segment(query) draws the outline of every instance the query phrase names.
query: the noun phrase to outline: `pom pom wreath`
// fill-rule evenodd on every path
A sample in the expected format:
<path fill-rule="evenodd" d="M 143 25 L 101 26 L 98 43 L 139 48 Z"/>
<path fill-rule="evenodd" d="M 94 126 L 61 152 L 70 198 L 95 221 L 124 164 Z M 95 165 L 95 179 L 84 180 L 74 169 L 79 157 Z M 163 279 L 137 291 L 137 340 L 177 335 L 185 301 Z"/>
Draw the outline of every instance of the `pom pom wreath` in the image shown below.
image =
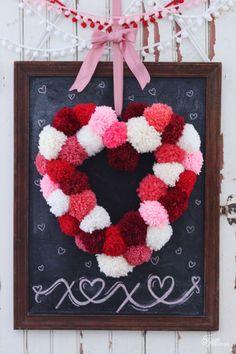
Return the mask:
<path fill-rule="evenodd" d="M 37 169 L 37 170 L 42 177 L 46 172 L 46 169 L 47 161 L 40 153 L 38 153 L 35 160 L 35 165 Z"/>
<path fill-rule="evenodd" d="M 154 251 L 158 251 L 168 242 L 171 237 L 173 233 L 173 231 L 172 227 L 168 224 L 162 227 L 157 227 L 149 226 L 147 230 L 147 237 L 146 242 L 149 247 Z"/>
<path fill-rule="evenodd" d="M 201 151 L 197 151 L 192 153 L 187 153 L 183 162 L 183 166 L 184 166 L 186 170 L 188 170 L 192 171 L 198 175 L 200 174 L 203 162 L 203 157 Z"/>
<path fill-rule="evenodd" d="M 103 246 L 105 238 L 105 230 L 97 230 L 92 233 L 86 233 L 82 231 L 76 236 L 75 241 L 77 246 L 81 249 L 91 254 L 99 254 L 103 252 Z"/>
<path fill-rule="evenodd" d="M 39 150 L 41 154 L 42 155 L 48 160 L 55 159 L 57 158 L 60 151 L 67 138 L 65 134 L 52 127 L 48 125 L 43 128 L 39 135 Z"/>
<path fill-rule="evenodd" d="M 96 197 L 94 193 L 90 190 L 86 190 L 79 194 L 71 195 L 70 200 L 70 204 L 69 211 L 70 215 L 71 215 L 80 221 L 88 214 L 89 214 L 92 209 L 96 206 Z"/>
<path fill-rule="evenodd" d="M 81 126 L 87 125 L 90 119 L 92 114 L 94 113 L 96 106 L 95 104 L 79 104 L 75 106 L 74 105 L 73 109 L 75 113 L 76 117 L 79 122 Z"/>
<path fill-rule="evenodd" d="M 175 144 L 179 139 L 182 135 L 184 127 L 184 118 L 181 116 L 174 114 L 173 114 L 169 124 L 166 127 L 163 133 L 162 134 L 162 143 L 165 144 Z"/>
<path fill-rule="evenodd" d="M 106 147 L 110 149 L 113 148 L 115 148 L 125 143 L 127 138 L 127 128 L 126 123 L 122 122 L 115 122 L 106 130 L 103 136 L 103 142 Z"/>
<path fill-rule="evenodd" d="M 93 156 L 100 152 L 103 148 L 104 147 L 103 145 L 102 138 L 91 130 L 91 128 L 87 125 L 85 126 L 84 126 L 77 132 L 76 136 L 80 144 L 86 151 L 88 155 L 89 156 Z"/>
<path fill-rule="evenodd" d="M 186 192 L 189 197 L 194 187 L 197 178 L 195 173 L 191 171 L 185 171 L 179 175 L 179 180 L 176 185 L 176 187 L 180 188 L 182 191 Z"/>
<path fill-rule="evenodd" d="M 173 113 L 172 109 L 168 105 L 160 103 L 156 103 L 158 104 L 154 104 L 150 107 L 147 107 L 144 111 L 144 116 L 149 124 L 150 125 L 154 127 L 159 133 L 163 132 L 166 126 L 167 126 L 171 119 L 171 117 Z"/>
<path fill-rule="evenodd" d="M 58 218 L 59 223 L 61 231 L 67 235 L 69 236 L 73 236 L 77 235 L 80 231 L 79 226 L 79 224 L 76 218 L 73 217 L 67 213 L 67 214 L 64 215 Z"/>
<path fill-rule="evenodd" d="M 152 226 L 159 226 L 159 227 L 163 226 L 169 222 L 168 215 L 168 214 L 165 208 L 157 201 L 144 201 L 140 206 L 139 211 L 141 216 L 147 225 Z"/>
<path fill-rule="evenodd" d="M 89 190 L 90 188 L 88 177 L 84 172 L 79 171 L 75 171 L 75 172 L 71 177 L 60 182 L 60 187 L 65 194 L 67 195 L 71 195 L 80 193 L 86 190 Z"/>
<path fill-rule="evenodd" d="M 80 123 L 76 118 L 76 116 L 74 112 L 73 109 L 65 107 L 61 109 L 55 114 L 53 121 L 53 127 L 62 132 L 68 136 L 73 136 L 80 127 Z"/>
<path fill-rule="evenodd" d="M 167 189 L 167 185 L 160 179 L 158 178 L 154 175 L 149 174 L 140 182 L 139 187 L 137 190 L 138 195 L 141 201 L 150 200 L 157 200 L 166 193 Z"/>
<path fill-rule="evenodd" d="M 129 272 L 132 272 L 133 268 L 133 266 L 129 265 L 125 258 L 122 256 L 114 257 L 108 256 L 104 254 L 100 254 L 96 256 L 101 273 L 102 271 L 106 276 L 110 277 L 117 278 L 124 276 L 127 276 Z"/>
<path fill-rule="evenodd" d="M 91 210 L 89 214 L 87 214 L 80 224 L 80 227 L 84 232 L 91 233 L 96 230 L 100 230 L 110 226 L 111 223 L 109 214 L 107 212 L 103 207 L 99 206 L 95 206 L 95 208 Z"/>
<path fill-rule="evenodd" d="M 107 129 L 114 123 L 117 122 L 117 117 L 115 111 L 111 108 L 107 106 L 98 106 L 100 107 L 96 107 L 95 111 L 92 115 L 88 124 L 91 129 L 97 134 L 102 137 Z"/>
<path fill-rule="evenodd" d="M 184 159 L 186 154 L 184 150 L 183 150 L 178 146 L 174 144 L 164 144 L 157 148 L 157 149 L 154 154 L 155 156 L 156 161 L 160 163 L 168 163 L 175 162 L 182 163 Z"/>
<path fill-rule="evenodd" d="M 195 129 L 192 124 L 185 124 L 182 135 L 179 140 L 178 143 L 179 146 L 186 151 L 190 153 L 197 151 L 200 149 L 200 145 L 201 143 L 200 138 L 198 133 Z"/>
<path fill-rule="evenodd" d="M 107 157 L 109 166 L 117 170 L 123 171 L 132 172 L 136 169 L 140 160 L 140 157 L 136 150 L 134 150 L 132 146 L 128 143 L 127 143 L 115 149 L 113 149 L 107 150 Z"/>
<path fill-rule="evenodd" d="M 123 121 L 127 122 L 130 118 L 136 117 L 143 116 L 144 111 L 147 106 L 146 104 L 133 102 L 134 103 L 129 103 L 124 111 L 122 116 L 123 120 Z"/>
<path fill-rule="evenodd" d="M 77 166 L 81 165 L 84 161 L 84 160 L 88 158 L 88 155 L 84 148 L 80 145 L 75 135 L 74 137 L 69 137 L 63 146 L 59 154 L 59 159 L 65 160 L 66 161 L 73 165 Z"/>
<path fill-rule="evenodd" d="M 53 182 L 47 174 L 45 174 L 41 180 L 40 183 L 41 191 L 43 195 L 43 196 L 47 201 L 47 199 L 51 193 L 55 191 L 59 186 L 58 184 Z"/>
<path fill-rule="evenodd" d="M 145 153 L 154 151 L 160 144 L 161 142 L 161 138 L 159 133 L 151 126 L 148 123 L 144 117 L 135 117 L 137 118 L 132 118 L 127 122 L 128 132 L 128 140 L 134 148 L 135 149 L 140 153 Z"/>
<path fill-rule="evenodd" d="M 47 200 L 47 204 L 51 207 L 50 209 L 51 213 L 52 213 L 57 217 L 61 216 L 67 213 L 69 209 L 69 197 L 64 194 L 60 189 L 58 189 L 53 192 L 50 195 Z"/>
<path fill-rule="evenodd" d="M 161 197 L 159 201 L 164 206 L 168 213 L 169 217 L 169 221 L 172 222 L 176 221 L 184 212 L 187 209 L 188 205 L 188 200 L 187 193 L 186 193 L 176 186 L 175 188 L 170 188 L 165 196 Z"/>
<path fill-rule="evenodd" d="M 155 163 L 153 167 L 154 174 L 159 178 L 166 184 L 172 187 L 175 186 L 175 185 L 179 178 L 180 172 L 181 174 L 184 170 L 184 168 L 182 164 L 176 163 L 166 163 L 158 164 L 160 163 Z"/>
<path fill-rule="evenodd" d="M 149 247 L 142 245 L 140 246 L 133 246 L 129 248 L 126 252 L 124 256 L 128 263 L 133 266 L 141 265 L 142 264 L 149 261 L 151 257 L 152 253 L 151 249 Z"/>
<path fill-rule="evenodd" d="M 127 246 L 133 246 L 145 244 L 147 227 L 144 221 L 140 215 L 139 212 L 135 211 L 130 211 L 125 214 L 120 221 L 119 224 L 121 235 L 122 235 Z"/>
<path fill-rule="evenodd" d="M 49 176 L 53 182 L 59 183 L 66 179 L 70 179 L 75 172 L 76 171 L 74 167 L 66 161 L 64 161 L 59 159 L 57 160 L 48 161 L 46 171 Z"/>
<path fill-rule="evenodd" d="M 105 236 L 106 234 L 106 237 L 103 248 L 103 253 L 110 256 L 119 256 L 124 254 L 126 250 L 126 246 L 124 241 L 120 233 L 118 226 L 110 226 L 106 231 Z"/>

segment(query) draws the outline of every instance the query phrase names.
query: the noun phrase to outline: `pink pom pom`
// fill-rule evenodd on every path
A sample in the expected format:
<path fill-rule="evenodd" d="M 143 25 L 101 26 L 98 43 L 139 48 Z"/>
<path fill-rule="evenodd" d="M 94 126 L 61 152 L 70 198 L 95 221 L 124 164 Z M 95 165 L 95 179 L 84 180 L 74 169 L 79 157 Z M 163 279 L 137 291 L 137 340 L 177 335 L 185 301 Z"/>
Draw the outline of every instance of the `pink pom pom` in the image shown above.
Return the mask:
<path fill-rule="evenodd" d="M 68 138 L 67 139 L 61 150 L 59 154 L 59 158 L 68 162 L 76 166 L 81 165 L 84 161 L 84 160 L 88 158 L 88 155 L 84 148 L 80 145 L 76 137 L 77 136 L 73 136 Z"/>
<path fill-rule="evenodd" d="M 125 143 L 127 138 L 127 127 L 126 123 L 122 122 L 114 122 L 105 132 L 103 138 L 103 142 L 106 147 L 112 149 L 110 148 L 115 148 Z"/>
<path fill-rule="evenodd" d="M 192 171 L 197 174 L 200 174 L 203 162 L 203 157 L 201 151 L 196 151 L 198 152 L 188 153 L 187 153 L 185 158 L 183 162 L 183 166 L 184 166 L 186 170 L 188 170 Z"/>
<path fill-rule="evenodd" d="M 103 136 L 105 132 L 113 123 L 117 122 L 117 117 L 114 110 L 112 110 L 112 108 L 105 106 L 97 106 L 95 110 L 90 119 L 88 124 L 92 130 L 96 133 L 101 136 Z"/>
<path fill-rule="evenodd" d="M 53 182 L 47 174 L 45 174 L 41 180 L 40 182 L 41 192 L 43 193 L 43 197 L 46 199 L 48 198 L 50 194 L 56 190 L 59 186 L 58 184 Z"/>
<path fill-rule="evenodd" d="M 168 105 L 160 103 L 156 104 L 154 104 L 150 107 L 147 107 L 144 111 L 144 116 L 150 125 L 154 127 L 158 132 L 163 132 L 166 126 L 167 126 L 171 119 L 173 113 L 172 109 Z"/>
<path fill-rule="evenodd" d="M 157 162 L 160 163 L 168 163 L 175 162 L 182 163 L 184 159 L 186 154 L 185 151 L 178 146 L 174 144 L 164 144 L 158 148 L 157 149 L 154 154 Z"/>
<path fill-rule="evenodd" d="M 39 153 L 38 153 L 35 160 L 35 165 L 39 174 L 43 176 L 44 175 L 46 174 L 46 169 L 47 161 L 44 157 L 44 156 Z"/>
<path fill-rule="evenodd" d="M 94 193 L 90 190 L 85 190 L 85 191 L 79 194 L 71 195 L 70 200 L 70 205 L 69 214 L 76 218 L 80 221 L 96 206 L 96 197 Z"/>
<path fill-rule="evenodd" d="M 140 183 L 139 187 L 137 190 L 139 197 L 141 201 L 150 200 L 157 200 L 161 197 L 165 195 L 167 190 L 167 185 L 160 179 L 154 175 L 150 174 L 143 178 L 143 179 Z"/>
<path fill-rule="evenodd" d="M 144 201 L 141 205 L 139 209 L 140 214 L 143 219 L 147 225 L 152 226 L 157 226 L 161 227 L 165 225 L 169 222 L 168 214 L 165 208 L 157 201 Z"/>
<path fill-rule="evenodd" d="M 128 249 L 124 255 L 124 256 L 129 264 L 135 266 L 140 265 L 144 263 L 149 261 L 151 257 L 152 253 L 151 249 L 148 247 L 144 245 L 139 245 L 141 246 L 133 246 Z"/>
<path fill-rule="evenodd" d="M 75 237 L 75 242 L 77 246 L 77 247 L 86 252 L 87 252 L 87 248 L 86 247 L 81 239 L 80 235 L 79 235 Z"/>

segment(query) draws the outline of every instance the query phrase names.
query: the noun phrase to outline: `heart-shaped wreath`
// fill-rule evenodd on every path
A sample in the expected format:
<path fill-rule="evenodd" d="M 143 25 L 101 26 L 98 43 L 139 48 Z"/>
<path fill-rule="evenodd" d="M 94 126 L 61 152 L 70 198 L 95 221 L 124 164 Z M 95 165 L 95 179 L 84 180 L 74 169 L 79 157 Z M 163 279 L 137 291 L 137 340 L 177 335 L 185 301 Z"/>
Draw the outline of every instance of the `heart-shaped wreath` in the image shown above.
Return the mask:
<path fill-rule="evenodd" d="M 109 106 L 97 106 L 93 104 L 79 104 L 71 108 L 63 108 L 55 114 L 52 125 L 45 126 L 39 135 L 39 152 L 36 158 L 35 163 L 38 171 L 43 177 L 40 184 L 43 195 L 50 207 L 50 211 L 57 217 L 61 229 L 64 234 L 75 237 L 75 243 L 82 250 L 91 254 L 95 254 L 101 271 L 107 276 L 116 277 L 126 276 L 134 267 L 150 260 L 153 251 L 158 251 L 166 244 L 172 235 L 172 228 L 170 224 L 178 219 L 188 207 L 188 200 L 196 181 L 196 175 L 200 173 L 203 161 L 202 154 L 200 150 L 200 136 L 192 125 L 184 122 L 184 118 L 174 113 L 171 107 L 165 104 L 159 103 L 149 106 L 139 103 L 132 103 L 127 108 L 123 116 L 123 121 L 119 121 L 114 111 Z M 153 152 L 155 160 L 153 167 L 154 174 L 149 174 L 142 179 L 137 190 L 141 202 L 138 210 L 127 212 L 116 225 L 111 225 L 110 216 L 102 206 L 97 205 L 96 196 L 90 187 L 87 175 L 83 172 L 76 169 L 88 158 L 101 152 L 105 146 L 107 150 L 107 162 L 114 169 L 131 172 L 135 170 L 139 162 L 140 154 Z"/>

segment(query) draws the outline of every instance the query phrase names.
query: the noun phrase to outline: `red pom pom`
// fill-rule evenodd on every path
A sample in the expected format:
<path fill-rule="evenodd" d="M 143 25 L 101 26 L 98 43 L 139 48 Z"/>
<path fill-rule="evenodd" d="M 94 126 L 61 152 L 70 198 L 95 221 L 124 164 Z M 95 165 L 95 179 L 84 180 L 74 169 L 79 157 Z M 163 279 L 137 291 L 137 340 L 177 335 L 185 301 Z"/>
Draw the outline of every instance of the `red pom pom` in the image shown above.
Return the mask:
<path fill-rule="evenodd" d="M 67 213 L 67 214 L 64 215 L 58 218 L 59 224 L 62 232 L 67 235 L 72 236 L 74 236 L 80 232 L 79 224 L 76 218 L 73 217 Z"/>
<path fill-rule="evenodd" d="M 90 188 L 89 181 L 87 175 L 83 172 L 77 171 L 72 175 L 71 174 L 70 178 L 65 179 L 61 182 L 60 183 L 60 187 L 65 194 L 68 195 L 77 194 L 82 192 L 85 190 L 89 190 Z"/>
<path fill-rule="evenodd" d="M 119 227 L 117 226 L 110 226 L 106 231 L 105 235 L 106 237 L 103 248 L 103 253 L 110 256 L 119 256 L 124 254 L 126 249 L 126 246 L 124 241 L 120 233 Z"/>
<path fill-rule="evenodd" d="M 175 114 L 173 114 L 171 120 L 167 126 L 166 127 L 162 135 L 162 143 L 175 144 L 179 139 L 182 135 L 183 129 L 185 124 L 184 119 L 183 117 Z"/>
<path fill-rule="evenodd" d="M 148 105 L 146 104 L 140 103 L 136 103 L 136 102 L 134 103 L 129 103 L 123 113 L 122 116 L 123 121 L 127 122 L 130 118 L 142 116 L 145 109 Z"/>
<path fill-rule="evenodd" d="M 153 175 L 149 174 L 140 182 L 139 187 L 137 190 L 138 195 L 141 201 L 150 200 L 157 200 L 162 196 L 164 196 L 167 190 L 167 186 L 162 180 L 157 177 Z"/>
<path fill-rule="evenodd" d="M 71 215 L 76 218 L 80 221 L 96 206 L 96 197 L 94 193 L 90 190 L 86 190 L 79 194 L 72 195 L 70 198 L 70 207 L 69 211 L 70 215 Z"/>
<path fill-rule="evenodd" d="M 151 249 L 148 247 L 144 245 L 140 245 L 142 246 L 133 246 L 128 249 L 124 256 L 129 264 L 135 266 L 140 265 L 144 263 L 149 261 L 151 257 L 152 253 Z"/>
<path fill-rule="evenodd" d="M 122 235 L 127 246 L 134 246 L 138 245 L 145 244 L 147 227 L 144 221 L 141 217 L 138 211 L 132 211 L 127 213 L 126 213 L 120 221 L 119 224 L 121 235 Z"/>
<path fill-rule="evenodd" d="M 176 187 L 180 188 L 182 191 L 186 192 L 189 197 L 193 189 L 196 182 L 197 177 L 195 173 L 192 171 L 185 171 L 181 173 L 179 177 L 179 181 L 177 182 Z"/>
<path fill-rule="evenodd" d="M 53 182 L 59 183 L 62 182 L 67 179 L 70 179 L 71 177 L 75 172 L 76 171 L 74 166 L 73 166 L 66 161 L 65 161 L 58 159 L 56 160 L 54 160 L 48 161 L 46 168 L 46 171 L 49 176 Z"/>
<path fill-rule="evenodd" d="M 175 188 L 169 188 L 169 189 L 166 195 L 160 198 L 159 202 L 164 206 L 168 213 L 169 217 L 169 221 L 172 222 L 176 221 L 184 212 L 187 209 L 188 205 L 188 198 L 187 193 L 186 193 L 179 188 L 177 187 L 173 187 Z"/>
<path fill-rule="evenodd" d="M 68 136 L 71 136 L 75 134 L 78 129 L 79 131 L 80 125 L 79 121 L 76 118 L 76 116 L 73 110 L 73 109 L 64 107 L 55 114 L 53 121 L 53 127 L 62 132 Z"/>
<path fill-rule="evenodd" d="M 109 166 L 115 169 L 122 171 L 132 172 L 137 168 L 140 158 L 140 157 L 137 151 L 128 143 L 126 143 L 114 149 L 111 149 L 107 150 L 107 157 Z"/>
<path fill-rule="evenodd" d="M 174 144 L 164 144 L 157 148 L 157 149 L 154 153 L 156 160 L 159 163 L 168 163 L 175 162 L 182 163 L 184 159 L 186 154 L 185 151 L 178 146 Z"/>
<path fill-rule="evenodd" d="M 90 119 L 92 114 L 94 113 L 96 106 L 95 104 L 79 104 L 75 106 L 74 105 L 73 109 L 75 113 L 77 119 L 80 123 L 81 126 L 87 125 Z"/>
<path fill-rule="evenodd" d="M 105 239 L 105 230 L 97 230 L 90 234 L 91 233 L 86 233 L 81 230 L 80 229 L 80 233 L 77 235 L 75 240 L 78 247 L 91 254 L 99 254 L 103 253 L 103 246 Z"/>

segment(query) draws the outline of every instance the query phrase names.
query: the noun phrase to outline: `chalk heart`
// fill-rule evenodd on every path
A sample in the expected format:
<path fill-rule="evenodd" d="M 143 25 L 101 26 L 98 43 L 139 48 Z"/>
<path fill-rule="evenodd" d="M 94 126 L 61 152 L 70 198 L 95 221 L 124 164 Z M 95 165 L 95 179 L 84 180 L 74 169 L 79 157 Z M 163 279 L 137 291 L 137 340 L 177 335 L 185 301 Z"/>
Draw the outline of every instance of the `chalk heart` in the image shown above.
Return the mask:
<path fill-rule="evenodd" d="M 194 93 L 194 91 L 192 90 L 190 90 L 186 92 L 186 96 L 190 98 L 193 97 Z"/>
<path fill-rule="evenodd" d="M 40 265 L 39 267 L 38 265 L 38 270 L 42 272 L 43 270 L 44 272 L 44 265 Z"/>
<path fill-rule="evenodd" d="M 40 186 L 40 179 L 36 179 L 35 181 L 34 179 L 34 183 L 36 186 Z"/>
<path fill-rule="evenodd" d="M 38 230 L 40 230 L 42 233 L 45 229 L 46 225 L 44 224 L 38 224 L 37 226 Z"/>
<path fill-rule="evenodd" d="M 129 97 L 128 95 L 128 100 L 130 101 L 134 101 L 134 95 L 130 95 Z"/>
<path fill-rule="evenodd" d="M 72 94 L 68 94 L 68 97 L 72 102 L 76 96 L 73 92 Z"/>
<path fill-rule="evenodd" d="M 186 228 L 187 233 L 190 234 L 194 232 L 195 230 L 195 229 L 194 225 L 188 225 Z"/>
<path fill-rule="evenodd" d="M 151 258 L 151 262 L 153 265 L 157 265 L 159 261 L 159 256 L 158 255 Z"/>
<path fill-rule="evenodd" d="M 198 114 L 196 113 L 190 113 L 190 115 L 189 115 L 191 120 L 196 120 L 198 118 Z"/>
<path fill-rule="evenodd" d="M 38 125 L 40 128 L 44 126 L 46 124 L 46 120 L 44 119 L 39 119 L 38 121 Z"/>
<path fill-rule="evenodd" d="M 176 249 L 175 252 L 177 255 L 181 255 L 182 253 L 182 248 L 180 247 Z"/>
<path fill-rule="evenodd" d="M 196 205 L 199 206 L 201 205 L 201 200 L 196 199 L 195 202 Z"/>
<path fill-rule="evenodd" d="M 157 93 L 156 88 L 152 88 L 148 90 L 149 94 L 153 96 L 157 95 L 155 94 Z"/>
<path fill-rule="evenodd" d="M 36 285 L 32 287 L 33 290 L 36 294 L 41 292 L 43 288 L 42 285 Z"/>
<path fill-rule="evenodd" d="M 161 280 L 159 276 L 152 276 L 148 281 L 148 288 L 152 296 L 157 299 L 158 298 L 165 298 L 173 291 L 175 283 L 174 278 L 170 276 L 167 276 L 162 279 Z M 159 293 L 161 289 L 163 292 L 163 294 L 161 295 L 157 295 L 158 291 Z"/>
<path fill-rule="evenodd" d="M 190 268 L 194 268 L 196 266 L 196 262 L 195 262 L 191 260 L 188 262 L 189 269 Z"/>
<path fill-rule="evenodd" d="M 58 246 L 58 255 L 62 255 L 66 253 L 66 249 L 64 249 L 64 248 L 60 246 L 59 248 Z"/>
<path fill-rule="evenodd" d="M 42 94 L 46 94 L 47 90 L 47 89 L 46 85 L 42 85 L 39 89 L 38 87 L 38 93 Z"/>
<path fill-rule="evenodd" d="M 104 89 L 105 87 L 106 86 L 104 81 L 101 81 L 98 86 L 100 88 Z"/>
<path fill-rule="evenodd" d="M 91 261 L 87 261 L 86 263 L 85 261 L 85 265 L 87 268 L 91 268 L 92 264 L 92 262 Z"/>
<path fill-rule="evenodd" d="M 82 278 L 79 284 L 79 288 L 82 295 L 89 300 L 93 300 L 99 296 L 101 294 L 105 287 L 105 283 L 103 279 L 99 278 L 97 278 L 91 281 L 87 279 L 84 278 L 83 280 Z"/>

